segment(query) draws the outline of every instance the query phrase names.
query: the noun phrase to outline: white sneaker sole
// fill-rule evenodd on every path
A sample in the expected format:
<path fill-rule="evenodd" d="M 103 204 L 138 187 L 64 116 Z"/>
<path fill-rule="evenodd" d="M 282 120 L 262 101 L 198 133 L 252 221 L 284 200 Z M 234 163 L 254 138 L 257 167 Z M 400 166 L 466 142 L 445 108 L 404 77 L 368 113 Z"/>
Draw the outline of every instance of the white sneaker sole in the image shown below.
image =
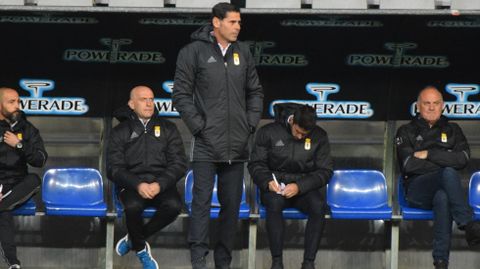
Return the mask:
<path fill-rule="evenodd" d="M 151 254 L 151 248 L 148 242 L 145 241 L 146 246 L 147 250 L 147 252 L 150 256 L 156 267 L 156 269 L 159 269 L 159 266 L 157 262 L 153 257 Z"/>
<path fill-rule="evenodd" d="M 123 256 L 127 254 L 124 254 L 122 255 L 119 250 L 120 245 L 123 240 L 128 238 L 128 233 L 127 235 L 118 241 L 115 248 L 116 252 L 118 256 Z"/>

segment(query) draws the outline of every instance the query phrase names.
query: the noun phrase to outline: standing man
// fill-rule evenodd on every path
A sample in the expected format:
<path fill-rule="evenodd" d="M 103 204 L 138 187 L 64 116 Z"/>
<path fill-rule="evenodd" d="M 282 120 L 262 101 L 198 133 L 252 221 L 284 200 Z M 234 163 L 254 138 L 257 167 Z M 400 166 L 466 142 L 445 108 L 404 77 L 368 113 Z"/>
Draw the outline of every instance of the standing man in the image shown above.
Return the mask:
<path fill-rule="evenodd" d="M 301 269 L 314 269 L 314 262 L 325 222 L 325 201 L 322 194 L 333 173 L 333 166 L 327 134 L 323 129 L 316 125 L 316 116 L 315 111 L 311 106 L 291 103 L 275 104 L 275 121 L 258 130 L 251 158 L 248 167 L 255 183 L 261 191 L 261 199 L 267 211 L 266 222 L 272 261 L 271 269 L 284 269 L 282 260 L 284 231 L 283 208 L 294 207 L 308 215 L 308 220 L 305 230 L 304 257 Z"/>
<path fill-rule="evenodd" d="M 191 159 L 194 177 L 191 223 L 188 239 L 191 251 L 191 261 L 194 269 L 206 268 L 205 257 L 208 253 L 208 228 L 211 196 L 214 184 L 214 175 L 218 173 L 218 194 L 221 207 L 219 218 L 219 240 L 215 247 L 214 258 L 216 268 L 229 268 L 240 204 L 242 192 L 244 163 L 248 158 L 248 145 L 249 137 L 253 133 L 262 113 L 263 94 L 256 70 L 254 60 L 247 45 L 236 40 L 241 27 L 240 9 L 228 3 L 219 3 L 212 8 L 212 23 L 202 27 L 191 35 L 192 42 L 183 48 L 178 54 L 173 93 L 173 102 L 176 109 L 193 135 Z"/>
<path fill-rule="evenodd" d="M 405 191 L 405 196 L 409 206 L 424 209 L 433 209 L 434 215 L 434 229 L 433 252 L 434 265 L 436 269 L 447 269 L 449 260 L 451 234 L 452 230 L 452 221 L 454 220 L 460 230 L 465 230 L 467 242 L 472 246 L 480 243 L 480 224 L 473 221 L 473 215 L 461 186 L 461 179 L 458 171 L 466 166 L 470 157 L 469 145 L 460 127 L 455 123 L 449 122 L 447 118 L 442 115 L 442 109 L 444 104 L 442 95 L 435 87 L 429 86 L 418 93 L 417 106 L 419 113 L 410 123 L 402 126 L 398 129 L 396 140 L 398 157 L 401 166 Z"/>
<path fill-rule="evenodd" d="M 155 114 L 154 95 L 152 90 L 145 86 L 137 86 L 131 90 L 128 106 L 117 110 L 115 115 L 120 122 L 113 130 L 108 147 L 107 163 L 108 177 L 115 183 L 119 193 L 119 197 L 124 207 L 128 234 L 119 241 L 116 246 L 117 255 L 123 256 L 133 249 L 145 269 L 158 269 L 158 265 L 151 255 L 150 247 L 146 239 L 175 220 L 182 208 L 182 201 L 176 187 L 176 183 L 184 176 L 186 169 L 186 158 L 181 137 L 175 125 L 169 121 L 162 119 Z M 154 206 L 157 211 L 148 223 L 144 224 L 142 215 L 145 208 Z"/>
<path fill-rule="evenodd" d="M 9 269 L 21 269 L 20 262 L 17 257 L 16 248 L 14 241 L 14 225 L 11 211 L 26 201 L 40 189 L 41 180 L 38 175 L 29 173 L 28 172 L 27 164 L 36 167 L 43 167 L 47 159 L 47 154 L 44 147 L 43 141 L 38 131 L 26 118 L 23 112 L 19 110 L 20 101 L 18 93 L 14 89 L 8 88 L 0 88 L 0 200 L 0 251 L 9 267 Z"/>

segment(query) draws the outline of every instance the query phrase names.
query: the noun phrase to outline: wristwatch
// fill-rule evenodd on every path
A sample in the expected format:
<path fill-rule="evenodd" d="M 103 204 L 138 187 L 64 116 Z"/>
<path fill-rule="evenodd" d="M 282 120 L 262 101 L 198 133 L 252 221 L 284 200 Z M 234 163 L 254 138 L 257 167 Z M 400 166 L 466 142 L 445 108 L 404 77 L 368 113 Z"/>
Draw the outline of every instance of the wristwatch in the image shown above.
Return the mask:
<path fill-rule="evenodd" d="M 23 144 L 20 142 L 19 142 L 14 146 L 18 149 L 22 149 L 23 148 Z"/>

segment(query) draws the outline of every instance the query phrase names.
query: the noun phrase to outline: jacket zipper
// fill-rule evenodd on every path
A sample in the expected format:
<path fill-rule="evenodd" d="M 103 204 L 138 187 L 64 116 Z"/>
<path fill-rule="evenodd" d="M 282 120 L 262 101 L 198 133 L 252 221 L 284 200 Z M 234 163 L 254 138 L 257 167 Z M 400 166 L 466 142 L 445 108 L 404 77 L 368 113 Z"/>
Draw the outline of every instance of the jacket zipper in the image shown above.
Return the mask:
<path fill-rule="evenodd" d="M 144 125 L 144 139 L 143 137 L 144 143 L 144 157 L 147 167 L 149 164 L 147 156 L 147 140 L 146 142 L 147 136 L 146 138 L 147 132 L 147 125 L 144 124 L 143 127 Z"/>
<path fill-rule="evenodd" d="M 228 162 L 231 166 L 232 161 L 231 158 L 231 151 L 230 130 L 230 106 L 229 89 L 228 68 L 228 58 L 229 50 L 227 50 L 227 51 L 224 58 L 224 62 L 225 78 L 226 84 L 227 104 L 227 156 Z M 231 45 L 230 48 L 232 47 Z"/>

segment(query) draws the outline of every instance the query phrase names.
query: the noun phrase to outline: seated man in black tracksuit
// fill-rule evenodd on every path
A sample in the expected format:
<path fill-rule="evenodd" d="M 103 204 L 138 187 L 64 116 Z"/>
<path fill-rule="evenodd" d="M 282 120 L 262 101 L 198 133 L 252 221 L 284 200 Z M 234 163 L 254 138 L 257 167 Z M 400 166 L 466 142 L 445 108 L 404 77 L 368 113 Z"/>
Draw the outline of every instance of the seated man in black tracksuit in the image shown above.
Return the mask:
<path fill-rule="evenodd" d="M 324 187 L 329 181 L 333 172 L 333 164 L 330 154 L 330 149 L 327 134 L 323 129 L 316 125 L 316 116 L 315 111 L 311 106 L 289 103 L 275 105 L 275 122 L 266 125 L 257 131 L 256 139 L 248 169 L 253 178 L 255 183 L 261 191 L 261 201 L 265 205 L 267 213 L 266 221 L 272 261 L 272 269 L 283 269 L 282 257 L 284 225 L 282 210 L 287 207 L 294 207 L 309 215 L 305 231 L 304 258 L 301 269 L 314 269 L 314 263 L 325 221 L 324 217 L 326 207 L 322 192 Z"/>
<path fill-rule="evenodd" d="M 174 124 L 155 115 L 154 94 L 150 88 L 143 86 L 137 86 L 131 90 L 128 107 L 117 110 L 114 114 L 121 123 L 113 129 L 108 147 L 107 164 L 108 176 L 116 185 L 119 190 L 119 197 L 124 207 L 125 211 L 128 234 L 119 241 L 116 246 L 117 255 L 123 256 L 131 250 L 135 251 L 144 269 L 157 269 L 158 265 L 151 255 L 149 246 L 146 239 L 175 220 L 182 208 L 182 200 L 176 188 L 176 183 L 185 173 L 187 167 L 183 143 L 179 132 Z M 148 223 L 144 224 L 142 214 L 144 209 L 150 206 L 156 207 L 157 211 Z"/>
<path fill-rule="evenodd" d="M 442 95 L 435 87 L 429 86 L 420 91 L 417 101 L 418 115 L 409 123 L 401 126 L 398 130 L 396 140 L 398 159 L 402 170 L 403 182 L 405 189 L 405 196 L 409 206 L 424 209 L 431 209 L 434 213 L 434 236 L 432 257 L 433 255 L 435 269 L 448 269 L 452 230 L 453 219 L 457 224 L 459 229 L 466 231 L 466 238 L 470 246 L 480 244 L 480 224 L 474 221 L 472 212 L 469 206 L 461 184 L 461 177 L 458 171 L 466 166 L 470 158 L 470 150 L 467 140 L 458 124 L 449 121 L 442 113 L 444 103 Z"/>
<path fill-rule="evenodd" d="M 17 257 L 16 248 L 14 241 L 14 225 L 11 211 L 21 205 L 40 189 L 41 180 L 38 175 L 29 173 L 28 172 L 27 164 L 36 167 L 41 167 L 45 164 L 47 157 L 43 142 L 38 130 L 26 119 L 22 111 L 19 110 L 20 101 L 18 93 L 14 89 L 6 88 L 0 88 L 0 190 L 0 251 L 9 267 L 9 269 L 20 269 L 20 262 Z"/>

